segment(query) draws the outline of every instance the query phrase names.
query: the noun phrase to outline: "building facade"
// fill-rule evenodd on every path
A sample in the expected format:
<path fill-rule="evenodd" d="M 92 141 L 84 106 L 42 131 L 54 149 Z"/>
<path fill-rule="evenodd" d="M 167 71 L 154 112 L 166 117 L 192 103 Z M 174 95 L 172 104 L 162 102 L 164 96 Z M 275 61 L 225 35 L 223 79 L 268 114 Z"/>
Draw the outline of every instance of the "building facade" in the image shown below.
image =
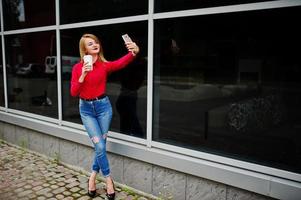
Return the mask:
<path fill-rule="evenodd" d="M 301 16 L 301 0 L 214 0 L 194 1 L 168 0 L 98 1 L 44 0 L 42 4 L 32 0 L 2 0 L 0 6 L 1 19 L 0 88 L 0 138 L 51 156 L 60 155 L 62 161 L 89 170 L 92 154 L 92 146 L 81 123 L 78 110 L 78 99 L 71 97 L 69 91 L 72 66 L 79 61 L 79 39 L 83 33 L 93 33 L 99 37 L 104 49 L 104 55 L 107 60 L 116 59 L 127 53 L 120 35 L 127 33 L 140 47 L 141 53 L 128 67 L 110 75 L 106 92 L 111 100 L 114 114 L 108 140 L 108 147 L 113 173 L 117 181 L 166 199 L 300 199 L 301 195 L 301 94 L 301 62 L 300 58 L 301 32 L 298 27 Z"/>

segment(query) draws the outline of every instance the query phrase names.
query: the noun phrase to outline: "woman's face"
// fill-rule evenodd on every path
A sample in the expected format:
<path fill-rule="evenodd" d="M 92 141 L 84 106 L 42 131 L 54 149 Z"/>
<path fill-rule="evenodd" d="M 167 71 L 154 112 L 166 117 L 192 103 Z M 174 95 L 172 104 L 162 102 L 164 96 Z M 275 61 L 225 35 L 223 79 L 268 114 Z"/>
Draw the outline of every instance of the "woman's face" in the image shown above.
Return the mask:
<path fill-rule="evenodd" d="M 95 55 L 96 53 L 96 56 L 99 52 L 100 48 L 100 46 L 94 39 L 90 38 L 85 38 L 85 42 L 84 42 L 85 44 L 86 54 Z"/>

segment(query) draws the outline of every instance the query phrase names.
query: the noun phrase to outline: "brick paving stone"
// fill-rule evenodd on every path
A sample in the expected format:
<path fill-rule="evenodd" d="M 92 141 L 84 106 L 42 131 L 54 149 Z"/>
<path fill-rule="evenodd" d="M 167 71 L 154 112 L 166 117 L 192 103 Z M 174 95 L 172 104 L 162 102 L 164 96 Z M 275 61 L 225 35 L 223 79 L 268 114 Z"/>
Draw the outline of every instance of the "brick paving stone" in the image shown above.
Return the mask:
<path fill-rule="evenodd" d="M 80 183 L 76 181 L 74 182 L 73 182 L 65 186 L 67 188 L 72 188 L 79 185 Z"/>
<path fill-rule="evenodd" d="M 54 197 L 57 199 L 61 199 L 65 198 L 64 195 L 60 194 L 58 194 Z"/>
<path fill-rule="evenodd" d="M 26 185 L 22 188 L 27 189 L 31 189 L 33 187 L 30 185 Z"/>
<path fill-rule="evenodd" d="M 77 180 L 76 178 L 70 178 L 64 181 L 66 183 L 71 183 Z"/>
<path fill-rule="evenodd" d="M 37 187 L 33 187 L 32 190 L 34 191 L 38 191 L 44 188 L 41 186 L 35 186 Z"/>
<path fill-rule="evenodd" d="M 58 183 L 56 182 L 58 181 L 53 180 L 51 181 L 48 182 L 48 183 L 53 185 Z M 64 185 L 59 185 L 62 186 Z"/>
<path fill-rule="evenodd" d="M 65 182 L 66 179 L 63 177 L 59 177 L 61 178 L 57 178 L 56 181 L 59 182 Z"/>
<path fill-rule="evenodd" d="M 89 176 L 87 172 L 79 171 L 67 166 L 55 163 L 43 156 L 43 157 L 31 152 L 0 141 L 0 200 L 55 200 L 59 199 L 70 200 L 76 199 L 83 200 L 87 200 L 91 199 L 87 194 L 87 188 Z M 135 199 L 142 200 L 154 200 L 154 198 L 148 198 L 138 195 L 134 196 L 129 194 L 118 187 L 116 189 L 116 200 L 124 199 L 131 200 Z M 97 188 L 97 196 L 92 200 L 102 200 L 106 199 L 105 183 L 97 180 L 96 186 Z"/>
<path fill-rule="evenodd" d="M 70 196 L 72 193 L 68 191 L 64 191 L 63 194 L 63 195 L 68 196 Z"/>
<path fill-rule="evenodd" d="M 78 187 L 83 188 L 81 189 L 86 189 L 88 185 L 88 181 L 82 183 L 80 183 Z"/>
<path fill-rule="evenodd" d="M 47 183 L 45 183 L 41 186 L 45 187 L 49 187 L 51 185 Z"/>
<path fill-rule="evenodd" d="M 59 186 L 63 186 L 67 185 L 63 182 L 60 182 L 56 184 Z"/>
<path fill-rule="evenodd" d="M 76 192 L 80 191 L 80 188 L 76 187 L 74 187 L 70 189 L 70 192 L 76 193 Z"/>
<path fill-rule="evenodd" d="M 93 200 L 102 200 L 107 198 L 95 197 L 97 198 L 93 198 Z"/>
<path fill-rule="evenodd" d="M 19 188 L 17 189 L 13 192 L 19 193 L 24 191 L 24 189 L 23 188 Z"/>
<path fill-rule="evenodd" d="M 42 185 L 44 183 L 41 181 L 36 181 L 38 182 L 34 182 L 30 185 L 35 186 Z"/>
<path fill-rule="evenodd" d="M 43 195 L 51 191 L 51 189 L 49 188 L 43 188 L 43 189 L 36 192 L 37 195 Z"/>
<path fill-rule="evenodd" d="M 77 198 L 81 197 L 81 195 L 77 193 L 73 193 L 72 196 L 72 197 Z"/>
<path fill-rule="evenodd" d="M 36 199 L 37 196 L 36 195 L 32 193 L 33 194 L 29 194 L 28 197 L 30 199 Z"/>
<path fill-rule="evenodd" d="M 45 196 L 46 198 L 47 196 L 47 199 L 54 196 L 52 193 L 48 193 L 44 194 Z"/>
<path fill-rule="evenodd" d="M 52 189 L 56 189 L 60 187 L 57 185 L 51 185 L 50 188 Z"/>
<path fill-rule="evenodd" d="M 64 176 L 66 180 L 70 179 L 74 176 L 72 174 L 68 174 Z"/>
<path fill-rule="evenodd" d="M 57 174 L 53 176 L 52 177 L 56 179 L 57 178 L 59 178 L 65 175 L 62 173 L 58 173 L 60 174 Z"/>
<path fill-rule="evenodd" d="M 83 196 L 78 199 L 79 200 L 89 200 L 91 198 L 88 196 Z"/>
<path fill-rule="evenodd" d="M 36 199 L 39 200 L 46 200 L 46 197 L 42 196 L 40 196 Z"/>
<path fill-rule="evenodd" d="M 82 191 L 77 192 L 82 195 L 86 195 L 87 193 L 87 191 L 85 190 L 80 190 Z"/>
<path fill-rule="evenodd" d="M 27 196 L 33 192 L 30 190 L 26 190 L 24 191 L 20 193 L 19 192 L 17 196 L 19 197 L 23 197 Z"/>
<path fill-rule="evenodd" d="M 73 200 L 74 198 L 69 196 L 69 197 L 64 198 L 63 200 Z"/>
<path fill-rule="evenodd" d="M 57 194 L 61 193 L 67 190 L 66 189 L 65 187 L 61 187 L 57 189 L 52 191 L 52 193 Z"/>

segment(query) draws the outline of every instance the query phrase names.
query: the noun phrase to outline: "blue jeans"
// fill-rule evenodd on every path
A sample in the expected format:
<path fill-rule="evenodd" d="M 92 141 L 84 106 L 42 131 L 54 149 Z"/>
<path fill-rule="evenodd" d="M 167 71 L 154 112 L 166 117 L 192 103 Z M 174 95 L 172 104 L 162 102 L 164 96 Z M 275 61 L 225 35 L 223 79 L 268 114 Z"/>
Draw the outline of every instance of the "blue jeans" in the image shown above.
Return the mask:
<path fill-rule="evenodd" d="M 103 98 L 98 100 L 91 101 L 87 101 L 80 99 L 79 102 L 79 109 L 82 122 L 94 146 L 95 150 L 95 155 L 92 167 L 92 170 L 97 173 L 101 170 L 104 177 L 110 176 L 110 169 L 106 151 L 106 141 L 107 135 L 111 121 L 112 117 L 112 109 L 110 101 L 108 97 Z"/>

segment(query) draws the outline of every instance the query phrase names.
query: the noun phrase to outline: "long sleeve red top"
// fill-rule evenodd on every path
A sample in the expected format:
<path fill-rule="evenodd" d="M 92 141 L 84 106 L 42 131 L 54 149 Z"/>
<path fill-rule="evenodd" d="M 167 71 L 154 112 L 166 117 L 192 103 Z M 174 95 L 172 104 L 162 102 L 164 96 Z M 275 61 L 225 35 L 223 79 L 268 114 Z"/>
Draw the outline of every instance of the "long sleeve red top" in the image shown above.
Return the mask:
<path fill-rule="evenodd" d="M 78 81 L 82 73 L 83 62 L 80 62 L 74 65 L 72 71 L 71 85 L 70 92 L 73 97 L 78 96 L 81 98 L 88 99 L 95 98 L 103 94 L 105 94 L 106 88 L 107 77 L 111 72 L 116 71 L 123 68 L 129 64 L 130 62 L 134 60 L 135 56 L 130 52 L 122 57 L 114 61 L 103 62 L 98 60 L 93 65 L 93 71 L 88 72 L 83 82 L 81 83 Z"/>

